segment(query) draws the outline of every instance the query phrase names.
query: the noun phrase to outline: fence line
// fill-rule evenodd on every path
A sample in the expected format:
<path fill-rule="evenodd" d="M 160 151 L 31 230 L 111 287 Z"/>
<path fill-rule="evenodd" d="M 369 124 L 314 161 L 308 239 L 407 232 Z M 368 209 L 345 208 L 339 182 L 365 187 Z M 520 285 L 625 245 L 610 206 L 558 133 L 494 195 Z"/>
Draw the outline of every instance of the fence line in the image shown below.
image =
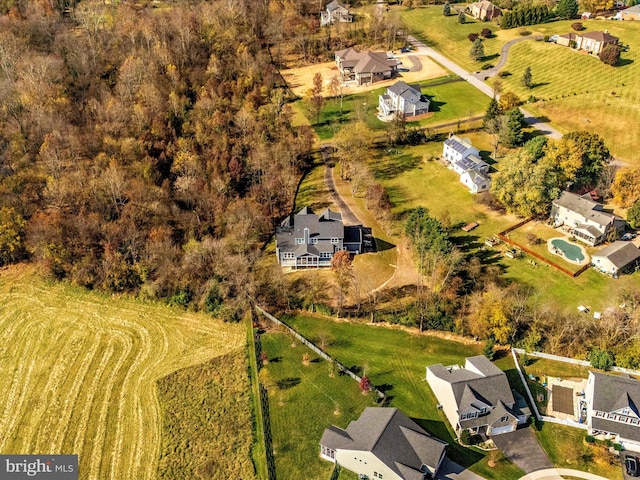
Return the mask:
<path fill-rule="evenodd" d="M 510 239 L 507 235 L 510 232 L 519 228 L 534 219 L 532 217 L 514 225 L 499 233 L 498 237 L 502 240 L 521 249 L 528 254 L 549 265 L 572 277 L 577 277 L 589 268 L 590 268 L 590 264 L 588 263 L 575 272 L 573 272 L 554 262 L 518 243 Z"/>
<path fill-rule="evenodd" d="M 576 359 L 540 352 L 527 352 L 523 349 L 517 348 L 513 348 L 511 351 L 523 356 L 525 354 L 532 357 L 536 357 L 577 365 L 589 367 L 591 366 L 590 361 Z M 640 376 L 640 371 L 616 366 L 614 366 L 609 369 L 615 372 L 630 374 L 628 375 Z"/>
<path fill-rule="evenodd" d="M 360 382 L 363 378 L 350 371 L 347 367 L 342 364 L 318 347 L 305 337 L 288 325 L 267 312 L 257 305 L 255 308 L 257 312 L 263 315 L 271 321 L 287 329 L 293 336 L 320 356 L 330 362 L 334 362 L 340 371 L 348 375 L 358 382 Z M 375 393 L 380 399 L 384 400 L 386 397 L 384 393 L 374 388 Z"/>
<path fill-rule="evenodd" d="M 517 370 L 534 411 L 535 416 L 538 421 L 542 420 L 541 416 L 538 410 L 536 402 L 534 400 L 530 390 L 520 366 L 516 356 L 516 349 L 512 349 L 511 351 L 514 361 Z"/>
<path fill-rule="evenodd" d="M 261 366 L 259 360 L 261 349 L 261 343 L 259 335 L 254 332 L 250 321 L 249 323 L 249 335 L 253 352 L 249 359 L 252 364 L 252 369 L 255 373 L 255 386 L 257 386 L 257 399 L 260 412 L 257 412 L 260 418 L 258 420 L 261 424 L 263 436 L 263 446 L 265 453 L 267 473 L 267 480 L 276 480 L 275 460 L 273 454 L 268 398 L 266 389 L 260 383 L 258 375 Z"/>

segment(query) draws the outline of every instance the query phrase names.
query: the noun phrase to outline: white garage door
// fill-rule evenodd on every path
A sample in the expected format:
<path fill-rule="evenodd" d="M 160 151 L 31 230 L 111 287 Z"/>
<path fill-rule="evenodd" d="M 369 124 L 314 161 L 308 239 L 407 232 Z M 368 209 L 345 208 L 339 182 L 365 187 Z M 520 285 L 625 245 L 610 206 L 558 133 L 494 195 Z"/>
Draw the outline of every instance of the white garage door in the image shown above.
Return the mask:
<path fill-rule="evenodd" d="M 491 431 L 491 435 L 495 435 L 505 433 L 511 432 L 515 430 L 515 425 L 508 425 L 506 426 L 493 428 Z"/>

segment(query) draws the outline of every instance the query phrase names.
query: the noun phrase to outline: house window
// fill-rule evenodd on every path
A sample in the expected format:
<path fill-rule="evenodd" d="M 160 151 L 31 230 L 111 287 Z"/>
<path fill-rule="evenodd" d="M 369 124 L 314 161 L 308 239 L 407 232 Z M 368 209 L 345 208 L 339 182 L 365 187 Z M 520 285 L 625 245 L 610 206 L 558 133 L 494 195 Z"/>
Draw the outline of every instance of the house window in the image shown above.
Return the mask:
<path fill-rule="evenodd" d="M 304 238 L 296 238 L 296 244 L 303 244 L 304 242 Z"/>
<path fill-rule="evenodd" d="M 321 252 L 320 254 L 320 258 L 328 259 L 332 257 L 332 256 L 331 252 Z"/>
<path fill-rule="evenodd" d="M 508 420 L 508 416 L 504 416 L 501 418 L 501 422 L 507 422 Z"/>
<path fill-rule="evenodd" d="M 330 240 L 332 244 L 338 244 L 340 240 L 339 238 L 331 238 L 331 240 Z"/>
<path fill-rule="evenodd" d="M 285 259 L 294 259 L 295 257 L 295 253 L 293 252 L 285 252 L 282 254 L 282 258 Z"/>
<path fill-rule="evenodd" d="M 312 238 L 309 243 L 312 244 L 317 244 L 318 240 L 317 238 Z"/>

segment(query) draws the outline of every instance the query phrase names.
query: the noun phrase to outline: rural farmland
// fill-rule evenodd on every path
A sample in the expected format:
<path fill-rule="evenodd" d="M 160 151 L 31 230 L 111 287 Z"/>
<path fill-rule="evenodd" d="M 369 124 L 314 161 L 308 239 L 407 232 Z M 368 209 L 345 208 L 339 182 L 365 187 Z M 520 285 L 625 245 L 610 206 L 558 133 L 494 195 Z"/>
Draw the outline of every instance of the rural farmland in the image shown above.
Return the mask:
<path fill-rule="evenodd" d="M 0 453 L 34 453 L 38 452 L 79 454 L 79 467 L 82 479 L 156 479 L 162 443 L 163 421 L 156 386 L 158 380 L 181 368 L 199 364 L 224 355 L 244 351 L 245 329 L 240 325 L 223 323 L 202 315 L 191 314 L 177 309 L 95 293 L 61 283 L 51 283 L 38 276 L 33 268 L 22 266 L 1 270 L 0 279 L 0 380 Z M 253 473 L 250 457 L 250 442 L 237 442 L 247 448 L 235 452 L 238 468 L 234 475 L 250 479 Z M 246 430 L 238 434 L 251 439 L 251 422 L 246 422 Z M 233 432 L 227 432 L 223 441 L 235 442 Z M 249 400 L 246 396 L 242 409 L 249 410 Z M 246 372 L 246 360 L 237 367 Z"/>

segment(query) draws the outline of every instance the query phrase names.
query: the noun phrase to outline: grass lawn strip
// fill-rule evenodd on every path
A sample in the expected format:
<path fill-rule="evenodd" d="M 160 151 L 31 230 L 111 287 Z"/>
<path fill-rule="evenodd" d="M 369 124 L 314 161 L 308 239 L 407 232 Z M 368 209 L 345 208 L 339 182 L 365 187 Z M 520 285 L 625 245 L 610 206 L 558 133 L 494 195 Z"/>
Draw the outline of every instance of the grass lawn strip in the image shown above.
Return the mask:
<path fill-rule="evenodd" d="M 4 346 L 0 361 L 0 370 L 6 372 L 0 384 L 0 403 L 3 407 L 0 419 L 0 451 L 34 453 L 44 450 L 54 453 L 71 452 L 80 454 L 80 468 L 92 478 L 156 478 L 161 445 L 162 419 L 155 386 L 156 380 L 178 369 L 197 364 L 242 347 L 244 340 L 241 327 L 175 309 L 88 291 L 64 284 L 51 284 L 36 275 L 32 268 L 19 266 L 4 270 L 0 276 L 0 339 Z M 251 429 L 243 434 L 251 438 Z"/>
<path fill-rule="evenodd" d="M 290 336 L 278 331 L 271 331 L 261 336 L 262 348 L 269 358 L 269 363 L 263 367 L 267 369 L 273 385 L 268 388 L 271 426 L 278 479 L 329 479 L 334 465 L 319 458 L 319 441 L 325 428 L 333 424 L 346 428 L 349 422 L 358 418 L 365 407 L 374 405 L 373 396 L 362 396 L 356 382 L 348 376 L 337 374 L 333 377 L 329 376 L 329 365 L 312 351 Z M 308 364 L 303 364 L 304 354 L 310 355 Z M 340 478 L 353 478 L 346 472 L 341 474 Z"/>
<path fill-rule="evenodd" d="M 438 363 L 445 365 L 464 364 L 465 357 L 480 354 L 481 346 L 474 342 L 464 342 L 427 335 L 419 335 L 392 328 L 345 322 L 336 322 L 318 317 L 296 316 L 282 319 L 312 341 L 319 343 L 321 337 L 328 341 L 326 351 L 342 363 L 360 374 L 364 371 L 375 385 L 391 397 L 391 406 L 399 408 L 433 435 L 449 443 L 448 454 L 451 459 L 487 478 L 516 479 L 524 474 L 516 467 L 504 459 L 494 468 L 488 467 L 485 454 L 463 448 L 456 443 L 443 413 L 435 407 L 438 402 L 425 380 L 426 366 Z M 515 370 L 509 363 L 499 366 Z"/>

